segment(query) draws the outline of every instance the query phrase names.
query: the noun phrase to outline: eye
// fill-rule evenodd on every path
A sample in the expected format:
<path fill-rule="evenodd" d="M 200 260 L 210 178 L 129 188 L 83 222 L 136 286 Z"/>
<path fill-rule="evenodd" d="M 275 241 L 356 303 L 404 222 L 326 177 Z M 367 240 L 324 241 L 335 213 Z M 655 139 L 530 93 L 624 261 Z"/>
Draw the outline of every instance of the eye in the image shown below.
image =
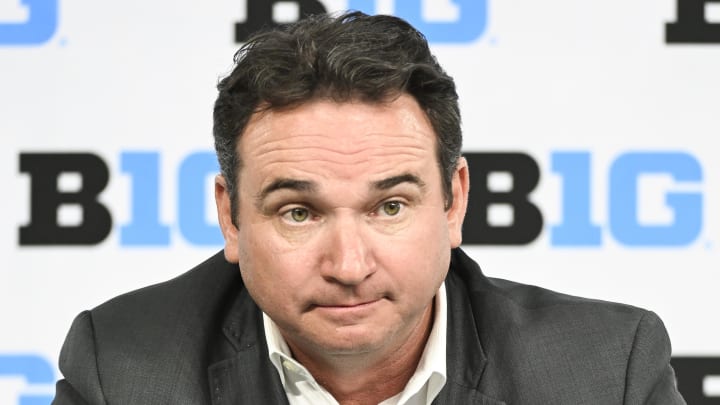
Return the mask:
<path fill-rule="evenodd" d="M 305 222 L 310 216 L 308 209 L 300 207 L 295 207 L 286 212 L 283 216 L 287 219 L 293 222 L 300 223 Z"/>
<path fill-rule="evenodd" d="M 398 201 L 389 201 L 384 203 L 383 203 L 381 207 L 382 213 L 388 216 L 394 216 L 398 214 L 401 210 L 403 205 L 404 204 Z"/>

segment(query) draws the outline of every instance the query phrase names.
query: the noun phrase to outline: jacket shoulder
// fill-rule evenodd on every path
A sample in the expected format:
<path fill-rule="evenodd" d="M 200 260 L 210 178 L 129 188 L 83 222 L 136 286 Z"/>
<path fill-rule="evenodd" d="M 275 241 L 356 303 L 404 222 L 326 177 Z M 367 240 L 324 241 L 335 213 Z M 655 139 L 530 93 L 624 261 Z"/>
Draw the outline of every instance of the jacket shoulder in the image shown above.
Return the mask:
<path fill-rule="evenodd" d="M 243 286 L 237 265 L 229 263 L 225 260 L 223 254 L 219 252 L 188 271 L 170 280 L 135 290 L 115 297 L 91 310 L 96 325 L 106 320 L 116 324 L 119 320 L 132 323 L 147 322 L 157 323 L 158 318 L 169 318 L 168 321 L 177 320 L 206 322 L 206 316 L 223 303 L 228 294 L 236 293 Z"/>
<path fill-rule="evenodd" d="M 101 394 L 108 402 L 133 403 L 163 403 L 172 397 L 177 404 L 204 403 L 208 397 L 207 374 L 210 352 L 208 348 L 218 346 L 223 337 L 221 331 L 224 317 L 243 287 L 237 266 L 226 262 L 221 252 L 176 278 L 121 295 L 79 315 L 73 324 L 61 352 L 60 367 L 67 380 L 62 383 L 81 390 L 80 395 L 96 397 Z"/>
<path fill-rule="evenodd" d="M 622 329 L 625 324 L 632 331 L 642 317 L 646 316 L 648 311 L 631 305 L 575 296 L 554 291 L 541 287 L 498 278 L 485 277 L 477 264 L 461 251 L 454 251 L 453 256 L 452 273 L 467 294 L 476 316 L 482 316 L 481 321 L 487 317 L 489 321 L 507 323 L 508 327 L 513 326 L 520 329 L 547 328 L 557 324 L 567 328 L 576 324 L 613 325 L 615 329 Z"/>
<path fill-rule="evenodd" d="M 585 403 L 590 397 L 594 403 L 628 403 L 643 398 L 650 398 L 652 389 L 666 387 L 668 395 L 678 395 L 675 390 L 672 370 L 669 365 L 671 346 L 665 327 L 659 317 L 652 312 L 630 305 L 568 295 L 543 288 L 501 279 L 485 277 L 474 262 L 462 252 L 453 252 L 453 277 L 456 291 L 465 296 L 466 304 L 470 306 L 478 337 L 488 360 L 483 380 L 490 392 L 496 392 L 499 398 L 514 398 L 516 403 Z"/>

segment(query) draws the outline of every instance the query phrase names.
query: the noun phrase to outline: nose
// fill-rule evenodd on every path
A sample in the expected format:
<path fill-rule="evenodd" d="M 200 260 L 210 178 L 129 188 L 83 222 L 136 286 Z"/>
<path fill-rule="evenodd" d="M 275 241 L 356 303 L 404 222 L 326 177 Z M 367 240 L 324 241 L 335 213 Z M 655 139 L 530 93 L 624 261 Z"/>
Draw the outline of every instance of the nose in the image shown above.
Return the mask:
<path fill-rule="evenodd" d="M 351 218 L 336 218 L 328 232 L 327 238 L 325 259 L 321 267 L 322 275 L 326 280 L 348 286 L 358 285 L 373 274 L 376 268 L 369 242 L 367 233 L 362 224 L 360 219 Z"/>

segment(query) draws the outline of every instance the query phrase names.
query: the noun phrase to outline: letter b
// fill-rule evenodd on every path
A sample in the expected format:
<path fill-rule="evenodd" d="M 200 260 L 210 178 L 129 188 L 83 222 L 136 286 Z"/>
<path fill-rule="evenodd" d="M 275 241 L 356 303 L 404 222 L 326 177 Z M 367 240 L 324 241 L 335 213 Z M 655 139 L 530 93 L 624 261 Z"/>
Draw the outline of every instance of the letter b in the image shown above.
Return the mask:
<path fill-rule="evenodd" d="M 518 245 L 527 244 L 535 240 L 542 230 L 543 220 L 540 210 L 528 200 L 528 194 L 538 185 L 540 172 L 537 163 L 528 155 L 521 153 L 474 153 L 465 155 L 468 161 L 471 183 L 469 199 L 470 204 L 463 229 L 463 242 L 467 244 L 500 245 Z M 512 211 L 512 223 L 508 225 L 494 225 L 489 222 L 489 210 L 494 205 L 510 207 Z M 511 175 L 512 185 L 506 190 L 491 190 L 489 182 L 490 174 L 499 172 Z"/>
<path fill-rule="evenodd" d="M 672 357 L 671 364 L 675 371 L 677 376 L 677 385 L 678 389 L 688 404 L 699 405 L 718 405 L 720 401 L 715 395 L 707 396 L 703 388 L 706 377 L 712 377 L 717 378 L 720 373 L 720 357 Z"/>
<path fill-rule="evenodd" d="M 273 7 L 277 4 L 282 3 L 293 3 L 297 6 L 299 18 L 314 14 L 322 14 L 327 12 L 324 6 L 317 0 L 247 0 L 247 16 L 245 22 L 235 24 L 235 43 L 245 42 L 253 32 L 257 31 L 264 28 L 276 27 L 282 25 L 275 20 Z"/>
<path fill-rule="evenodd" d="M 720 3 L 720 0 L 677 0 L 677 22 L 666 24 L 666 43 L 720 43 L 720 24 L 716 23 L 709 23 L 706 18 L 705 10 L 708 3 L 716 2 Z"/>
<path fill-rule="evenodd" d="M 31 179 L 31 210 L 30 223 L 20 228 L 19 241 L 20 246 L 41 245 L 87 245 L 96 244 L 104 240 L 111 231 L 112 221 L 108 209 L 97 201 L 97 196 L 106 187 L 109 177 L 108 167 L 102 159 L 96 155 L 85 153 L 59 154 L 47 153 L 22 153 L 20 157 L 20 171 L 29 174 Z M 68 203 L 82 207 L 82 220 L 78 226 L 61 226 L 58 222 L 58 208 Z M 78 173 L 83 181 L 79 190 L 71 192 L 58 190 L 58 179 L 62 173 Z"/>

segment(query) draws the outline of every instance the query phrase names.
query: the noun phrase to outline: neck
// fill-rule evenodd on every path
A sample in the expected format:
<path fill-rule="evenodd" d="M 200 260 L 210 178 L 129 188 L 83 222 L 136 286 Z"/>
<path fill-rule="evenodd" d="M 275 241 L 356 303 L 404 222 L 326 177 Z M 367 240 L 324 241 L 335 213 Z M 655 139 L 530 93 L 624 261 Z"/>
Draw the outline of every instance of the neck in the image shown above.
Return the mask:
<path fill-rule="evenodd" d="M 399 344 L 388 347 L 378 353 L 372 352 L 342 355 L 330 355 L 326 353 L 308 352 L 286 340 L 296 360 L 303 364 L 318 382 L 342 405 L 376 404 L 401 392 L 415 372 L 431 331 L 433 322 L 434 303 L 428 306 L 417 326 L 411 332 L 409 336 L 404 336 L 397 340 Z"/>

